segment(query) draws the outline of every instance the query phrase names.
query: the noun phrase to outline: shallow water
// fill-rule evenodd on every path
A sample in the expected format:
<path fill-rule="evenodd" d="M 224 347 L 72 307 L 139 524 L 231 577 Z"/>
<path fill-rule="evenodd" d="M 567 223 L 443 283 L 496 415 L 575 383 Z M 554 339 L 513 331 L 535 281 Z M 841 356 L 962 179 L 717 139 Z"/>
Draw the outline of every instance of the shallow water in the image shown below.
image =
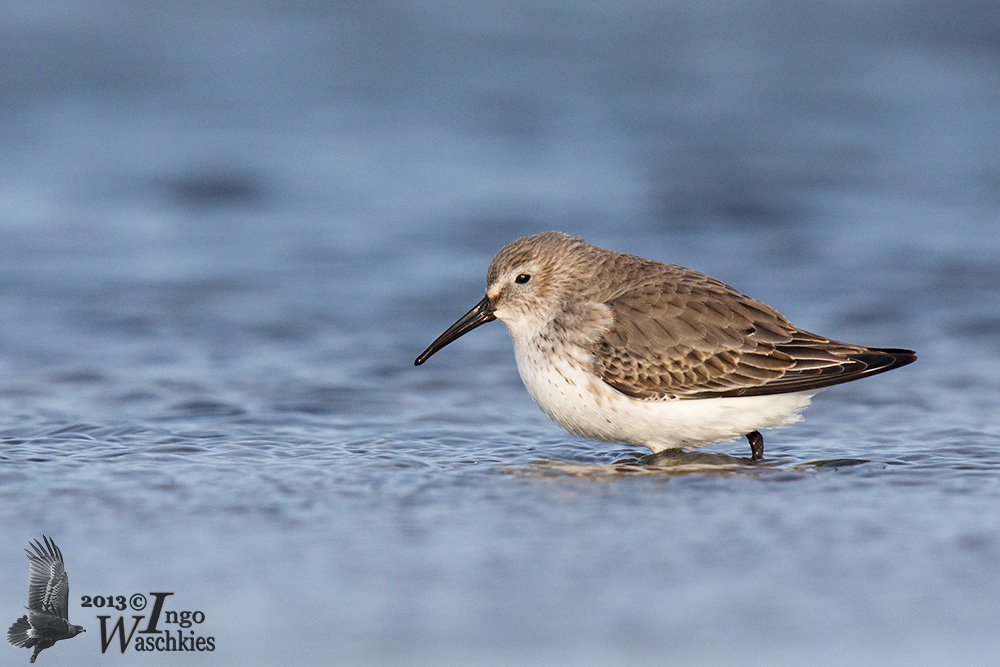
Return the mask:
<path fill-rule="evenodd" d="M 263 0 L 236 8 L 223 3 L 6 4 L 0 31 L 0 143 L 0 547 L 0 600 L 11 622 L 22 610 L 27 570 L 21 547 L 44 532 L 58 541 L 72 581 L 71 618 L 89 632 L 46 651 L 38 660 L 102 666 L 95 609 L 81 609 L 79 596 L 174 590 L 178 608 L 203 610 L 214 653 L 142 655 L 143 664 L 927 664 L 993 664 L 1000 649 L 1000 226 L 1000 24 L 986 3 L 897 2 L 830 6 L 636 2 L 620 7 L 563 2 L 478 6 L 452 2 L 287 5 Z M 918 350 L 916 365 L 819 394 L 800 425 L 765 433 L 767 461 L 751 466 L 745 441 L 651 462 L 632 448 L 587 443 L 564 433 L 541 414 L 521 386 L 502 325 L 482 327 L 414 369 L 415 354 L 481 298 L 486 264 L 504 242 L 548 228 L 576 233 L 599 245 L 698 268 L 774 305 L 800 326 L 845 340 Z M 27 660 L 27 651 L 5 647 L 6 660 Z"/>

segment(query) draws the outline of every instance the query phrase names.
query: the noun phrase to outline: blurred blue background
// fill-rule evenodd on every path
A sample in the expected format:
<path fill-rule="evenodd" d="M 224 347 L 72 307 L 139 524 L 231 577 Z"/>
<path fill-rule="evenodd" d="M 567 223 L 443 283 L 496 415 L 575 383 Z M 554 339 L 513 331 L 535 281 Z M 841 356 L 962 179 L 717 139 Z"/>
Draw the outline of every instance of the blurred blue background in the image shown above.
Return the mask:
<path fill-rule="evenodd" d="M 993 664 L 1000 647 L 1000 423 L 1000 12 L 986 0 L 854 2 L 426 2 L 118 1 L 79 3 L 0 1 L 0 519 L 0 601 L 11 622 L 21 613 L 28 570 L 20 548 L 45 531 L 63 548 L 73 586 L 70 617 L 89 633 L 48 650 L 41 660 L 103 666 L 93 610 L 80 609 L 78 596 L 176 590 L 179 609 L 201 609 L 218 648 L 211 654 L 142 656 L 144 664 L 857 664 Z M 547 421 L 521 387 L 503 326 L 483 327 L 415 370 L 411 360 L 440 332 L 481 298 L 487 263 L 513 238 L 550 229 L 577 234 L 600 246 L 697 268 L 777 307 L 799 326 L 853 343 L 916 348 L 919 363 L 882 377 L 825 391 L 795 428 L 765 434 L 773 467 L 744 474 L 619 475 L 610 464 L 633 450 L 580 441 Z M 869 462 L 829 468 L 814 461 L 847 457 Z M 5 661 L 27 659 L 26 651 L 4 647 Z M 711 449 L 744 457 L 742 442 Z"/>

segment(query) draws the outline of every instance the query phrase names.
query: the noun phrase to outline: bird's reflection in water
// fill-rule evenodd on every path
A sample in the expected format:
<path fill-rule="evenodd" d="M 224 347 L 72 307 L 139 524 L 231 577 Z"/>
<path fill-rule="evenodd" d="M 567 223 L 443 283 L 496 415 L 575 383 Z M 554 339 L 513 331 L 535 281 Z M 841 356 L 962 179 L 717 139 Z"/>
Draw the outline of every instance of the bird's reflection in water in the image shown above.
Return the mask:
<path fill-rule="evenodd" d="M 636 476 L 670 477 L 689 475 L 725 476 L 743 474 L 758 474 L 770 471 L 806 471 L 812 469 L 833 469 L 860 465 L 870 462 L 862 459 L 831 459 L 796 463 L 787 458 L 773 457 L 760 461 L 754 461 L 748 457 L 736 457 L 721 453 L 672 449 L 657 453 L 630 455 L 610 463 L 588 463 L 572 461 L 540 460 L 518 468 L 505 468 L 504 473 L 547 476 L 562 475 L 600 479 Z"/>

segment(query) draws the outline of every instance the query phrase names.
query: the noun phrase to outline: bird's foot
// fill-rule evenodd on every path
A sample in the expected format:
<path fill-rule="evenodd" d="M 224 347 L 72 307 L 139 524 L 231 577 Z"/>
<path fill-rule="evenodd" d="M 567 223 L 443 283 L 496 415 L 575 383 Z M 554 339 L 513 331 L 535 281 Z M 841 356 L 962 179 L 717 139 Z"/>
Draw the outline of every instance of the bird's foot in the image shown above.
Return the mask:
<path fill-rule="evenodd" d="M 751 460 L 758 461 L 763 459 L 764 444 L 763 437 L 760 432 L 756 430 L 746 434 L 746 436 L 751 448 Z"/>

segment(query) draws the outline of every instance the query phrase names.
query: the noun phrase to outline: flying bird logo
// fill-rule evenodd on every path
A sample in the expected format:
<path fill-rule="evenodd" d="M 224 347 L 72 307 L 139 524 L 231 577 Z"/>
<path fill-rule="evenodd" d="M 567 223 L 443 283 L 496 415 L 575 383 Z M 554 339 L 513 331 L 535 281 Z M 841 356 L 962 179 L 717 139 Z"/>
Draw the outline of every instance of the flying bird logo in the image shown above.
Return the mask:
<path fill-rule="evenodd" d="M 30 565 L 27 614 L 14 622 L 7 632 L 7 641 L 15 647 L 35 648 L 29 661 L 33 664 L 41 651 L 52 646 L 59 640 L 71 638 L 86 630 L 83 626 L 70 624 L 68 618 L 69 584 L 62 553 L 51 539 L 43 535 L 44 545 L 36 539 L 26 550 Z"/>

